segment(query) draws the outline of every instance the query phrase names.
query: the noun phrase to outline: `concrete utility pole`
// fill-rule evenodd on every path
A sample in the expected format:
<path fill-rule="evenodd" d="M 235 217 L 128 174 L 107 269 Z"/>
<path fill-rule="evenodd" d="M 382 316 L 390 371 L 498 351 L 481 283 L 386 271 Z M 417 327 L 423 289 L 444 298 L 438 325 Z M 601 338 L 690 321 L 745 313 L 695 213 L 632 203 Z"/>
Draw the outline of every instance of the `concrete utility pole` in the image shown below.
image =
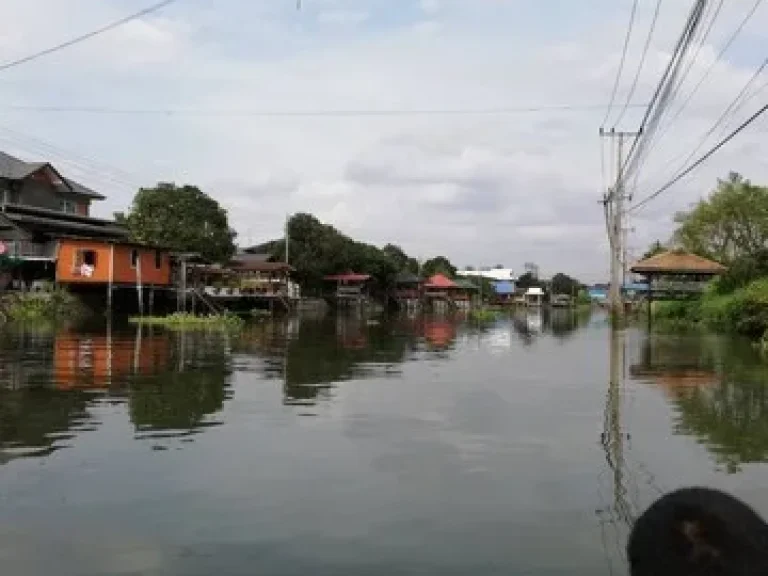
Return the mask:
<path fill-rule="evenodd" d="M 288 264 L 289 262 L 289 244 L 290 240 L 289 235 L 289 228 L 290 216 L 286 215 L 284 235 L 285 237 L 285 263 Z"/>
<path fill-rule="evenodd" d="M 637 133 L 611 131 L 607 132 L 601 129 L 600 133 L 601 137 L 618 138 L 617 155 L 617 165 L 616 180 L 613 186 L 604 199 L 608 221 L 607 226 L 611 251 L 610 282 L 609 303 L 614 320 L 623 320 L 624 312 L 622 297 L 622 285 L 623 281 L 625 232 L 623 223 L 624 213 L 624 201 L 626 197 L 624 186 L 623 163 L 623 147 L 626 137 L 636 137 Z"/>

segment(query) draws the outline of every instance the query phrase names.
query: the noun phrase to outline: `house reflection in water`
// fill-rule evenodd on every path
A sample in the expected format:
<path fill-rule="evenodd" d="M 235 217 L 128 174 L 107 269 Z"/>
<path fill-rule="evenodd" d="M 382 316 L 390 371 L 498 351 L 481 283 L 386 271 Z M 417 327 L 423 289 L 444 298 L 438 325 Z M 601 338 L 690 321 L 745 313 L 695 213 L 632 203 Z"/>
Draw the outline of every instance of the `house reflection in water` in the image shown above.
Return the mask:
<path fill-rule="evenodd" d="M 422 330 L 421 334 L 431 348 L 439 350 L 444 350 L 452 347 L 457 337 L 457 330 L 456 323 L 448 319 L 435 319 L 433 320 L 425 320 L 422 325 Z"/>
<path fill-rule="evenodd" d="M 56 387 L 63 390 L 74 389 L 103 389 L 126 383 L 126 377 L 134 375 L 151 376 L 171 369 L 173 343 L 170 334 L 166 333 L 143 334 L 141 330 L 137 330 L 132 334 L 87 334 L 66 332 L 56 335 L 54 353 L 53 380 Z"/>

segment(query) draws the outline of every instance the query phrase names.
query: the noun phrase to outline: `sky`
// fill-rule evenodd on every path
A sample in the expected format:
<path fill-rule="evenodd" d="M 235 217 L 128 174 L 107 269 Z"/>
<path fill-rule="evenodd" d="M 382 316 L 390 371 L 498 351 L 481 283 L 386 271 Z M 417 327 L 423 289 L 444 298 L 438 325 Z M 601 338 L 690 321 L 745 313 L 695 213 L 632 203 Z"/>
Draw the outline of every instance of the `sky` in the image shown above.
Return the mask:
<path fill-rule="evenodd" d="M 536 262 L 545 276 L 562 270 L 585 281 L 605 280 L 610 260 L 600 199 L 616 155 L 599 137 L 620 59 L 633 0 L 303 0 L 299 11 L 295 0 L 178 0 L 158 12 L 51 55 L 0 72 L 0 149 L 30 161 L 48 160 L 62 172 L 109 196 L 93 210 L 102 217 L 129 208 L 135 189 L 161 181 L 197 185 L 224 205 L 243 246 L 281 236 L 286 214 L 308 211 L 354 238 L 377 244 L 396 243 L 418 258 L 444 255 L 460 266 L 503 265 L 522 272 L 524 262 Z M 633 188 L 638 199 L 667 182 L 768 55 L 768 5 L 764 3 L 713 70 L 693 99 L 653 148 Z M 150 5 L 152 0 L 4 0 L 0 31 L 0 65 L 104 25 Z M 673 229 L 673 215 L 704 196 L 732 169 L 755 181 L 768 183 L 766 120 L 759 121 L 695 173 L 630 217 L 630 259 L 657 238 L 667 241 Z M 663 0 L 657 25 L 632 103 L 647 103 L 665 67 L 693 0 Z M 676 99 L 681 104 L 755 0 L 726 0 Z M 613 127 L 637 69 L 657 0 L 640 0 L 614 110 L 605 126 Z M 704 142 L 700 154 L 765 103 L 767 72 L 756 81 L 749 100 Z M 644 108 L 630 107 L 616 129 L 636 130 Z M 326 114 L 330 111 L 380 111 L 384 110 L 432 112 L 400 115 Z M 445 111 L 481 111 L 476 114 L 436 114 Z"/>

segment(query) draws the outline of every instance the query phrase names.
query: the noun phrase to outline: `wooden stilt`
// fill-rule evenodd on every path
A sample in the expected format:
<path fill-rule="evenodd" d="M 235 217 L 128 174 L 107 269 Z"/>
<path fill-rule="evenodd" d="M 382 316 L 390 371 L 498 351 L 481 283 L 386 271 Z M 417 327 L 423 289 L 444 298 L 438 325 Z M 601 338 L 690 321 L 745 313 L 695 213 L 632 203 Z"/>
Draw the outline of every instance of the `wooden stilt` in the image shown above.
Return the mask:
<path fill-rule="evenodd" d="M 109 270 L 107 290 L 107 314 L 110 319 L 112 315 L 113 299 L 114 264 L 114 244 L 110 244 Z"/>
<path fill-rule="evenodd" d="M 154 309 L 154 305 L 155 293 L 154 285 L 151 285 L 149 291 L 149 316 L 153 316 Z"/>
<path fill-rule="evenodd" d="M 137 289 L 138 303 L 139 315 L 143 317 L 144 315 L 144 309 L 143 288 L 141 274 L 141 252 L 138 252 L 137 262 L 136 269 L 136 285 Z"/>

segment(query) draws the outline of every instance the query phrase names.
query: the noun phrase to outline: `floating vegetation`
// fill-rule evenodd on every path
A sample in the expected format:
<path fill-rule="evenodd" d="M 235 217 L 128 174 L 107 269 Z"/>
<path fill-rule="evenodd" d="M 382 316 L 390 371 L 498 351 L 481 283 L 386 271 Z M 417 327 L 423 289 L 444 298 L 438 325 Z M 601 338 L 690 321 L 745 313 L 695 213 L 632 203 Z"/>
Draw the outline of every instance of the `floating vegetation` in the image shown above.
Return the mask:
<path fill-rule="evenodd" d="M 196 315 L 188 313 L 175 313 L 170 315 L 161 317 L 153 316 L 133 317 L 129 319 L 130 323 L 149 326 L 160 326 L 175 329 L 211 329 L 240 330 L 245 326 L 246 322 L 240 317 L 234 314 L 228 313 L 209 315 Z"/>

